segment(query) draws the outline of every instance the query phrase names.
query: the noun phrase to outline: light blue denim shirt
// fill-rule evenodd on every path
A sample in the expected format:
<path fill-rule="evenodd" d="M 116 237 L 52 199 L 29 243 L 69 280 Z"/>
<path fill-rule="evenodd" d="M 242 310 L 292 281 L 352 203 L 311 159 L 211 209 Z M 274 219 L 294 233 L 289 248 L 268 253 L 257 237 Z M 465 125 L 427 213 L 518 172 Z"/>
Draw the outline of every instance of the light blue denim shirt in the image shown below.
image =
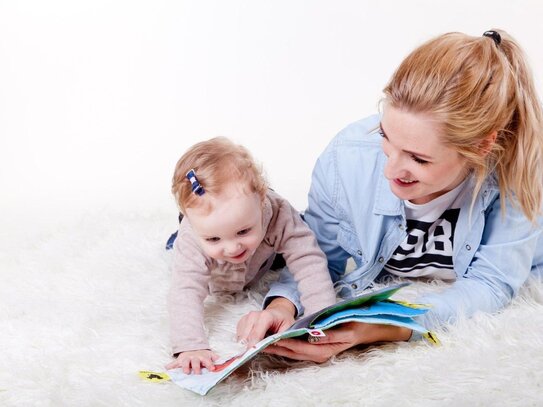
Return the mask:
<path fill-rule="evenodd" d="M 404 202 L 393 194 L 383 173 L 386 160 L 381 148 L 381 138 L 377 131 L 381 116 L 375 115 L 351 124 L 336 136 L 321 155 L 314 168 L 305 219 L 315 233 L 320 246 L 327 256 L 329 269 L 333 281 L 344 288 L 340 295 L 348 296 L 369 286 L 381 272 L 395 250 L 406 239 Z M 431 311 L 418 319 L 428 330 L 453 321 L 459 315 L 472 316 L 476 311 L 495 312 L 508 304 L 532 271 L 541 273 L 537 266 L 543 263 L 543 239 L 539 239 L 542 229 L 528 220 L 518 208 L 507 202 L 505 214 L 500 211 L 499 189 L 493 177 L 489 177 L 482 187 L 471 208 L 472 194 L 466 194 L 455 230 L 453 246 L 453 264 L 457 279 L 441 292 L 424 295 L 416 301 L 432 305 Z M 267 298 L 279 296 L 287 298 L 294 302 L 298 310 L 302 310 L 294 280 L 285 272 L 278 283 L 272 286 Z M 345 274 L 348 258 L 353 258 L 356 265 L 355 270 Z"/>

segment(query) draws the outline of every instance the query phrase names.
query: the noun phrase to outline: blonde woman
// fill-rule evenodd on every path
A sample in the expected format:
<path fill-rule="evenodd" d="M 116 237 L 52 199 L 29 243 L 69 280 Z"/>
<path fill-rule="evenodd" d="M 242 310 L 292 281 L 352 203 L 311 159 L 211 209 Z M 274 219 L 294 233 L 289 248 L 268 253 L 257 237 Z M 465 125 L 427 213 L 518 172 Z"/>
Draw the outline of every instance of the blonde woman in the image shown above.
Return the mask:
<path fill-rule="evenodd" d="M 388 275 L 412 278 L 440 279 L 449 283 L 441 292 L 424 295 L 417 302 L 432 304 L 432 309 L 418 321 L 429 329 L 452 322 L 460 315 L 469 317 L 477 311 L 495 312 L 507 305 L 530 275 L 543 263 L 543 240 L 541 236 L 541 212 L 543 173 L 543 116 L 530 71 L 519 45 L 505 31 L 493 30 L 476 37 L 451 32 L 433 39 L 414 50 L 401 64 L 384 90 L 382 113 L 354 123 L 339 133 L 320 156 L 315 166 L 305 218 L 326 255 L 331 278 L 348 295 L 368 287 L 379 278 Z M 352 323 L 331 331 L 316 344 L 286 339 L 265 351 L 295 359 L 322 361 L 352 346 L 382 341 L 401 341 L 418 339 L 410 330 L 398 327 Z M 272 295 L 298 303 L 294 283 L 288 288 L 277 286 Z M 355 260 L 356 269 L 347 275 L 344 268 L 349 257 Z"/>

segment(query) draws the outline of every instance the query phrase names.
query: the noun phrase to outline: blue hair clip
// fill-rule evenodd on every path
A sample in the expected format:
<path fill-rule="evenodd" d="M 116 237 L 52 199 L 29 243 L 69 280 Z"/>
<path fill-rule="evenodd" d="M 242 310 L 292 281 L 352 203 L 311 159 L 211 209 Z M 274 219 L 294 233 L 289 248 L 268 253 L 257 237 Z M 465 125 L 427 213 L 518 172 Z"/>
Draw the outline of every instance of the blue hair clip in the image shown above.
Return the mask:
<path fill-rule="evenodd" d="M 195 171 L 196 170 L 192 169 L 187 172 L 186 177 L 190 182 L 192 186 L 192 192 L 197 195 L 202 196 L 205 192 L 205 191 L 203 187 L 199 182 L 196 176 Z"/>

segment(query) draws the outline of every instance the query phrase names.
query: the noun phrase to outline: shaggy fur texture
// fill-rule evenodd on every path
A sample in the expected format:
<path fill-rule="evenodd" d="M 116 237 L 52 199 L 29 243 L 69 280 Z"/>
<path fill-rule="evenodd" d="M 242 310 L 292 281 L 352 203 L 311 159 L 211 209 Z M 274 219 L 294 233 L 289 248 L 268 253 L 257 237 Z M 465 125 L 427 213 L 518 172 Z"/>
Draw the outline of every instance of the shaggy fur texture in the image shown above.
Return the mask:
<path fill-rule="evenodd" d="M 543 406 L 543 283 L 532 280 L 509 307 L 497 315 L 477 315 L 469 320 L 463 320 L 438 335 L 443 345 L 436 349 L 424 343 L 402 343 L 350 350 L 321 365 L 305 362 L 296 362 L 263 356 L 256 358 L 202 398 L 171 383 L 151 383 L 140 380 L 136 374 L 140 370 L 162 371 L 169 358 L 166 303 L 171 253 L 164 250 L 165 240 L 175 228 L 175 215 L 159 213 L 145 216 L 104 214 L 82 217 L 71 225 L 31 231 L 25 239 L 12 240 L 4 230 L 0 266 L 2 281 L 0 288 L 0 406 L 147 406 L 216 405 L 255 406 L 326 405 L 404 406 Z M 240 349 L 232 340 L 238 318 L 246 312 L 258 308 L 265 283 L 239 296 L 210 299 L 206 304 L 206 321 L 212 346 L 222 355 Z M 440 285 L 419 282 L 403 290 L 394 297 L 411 300 L 422 290 L 441 289 Z"/>

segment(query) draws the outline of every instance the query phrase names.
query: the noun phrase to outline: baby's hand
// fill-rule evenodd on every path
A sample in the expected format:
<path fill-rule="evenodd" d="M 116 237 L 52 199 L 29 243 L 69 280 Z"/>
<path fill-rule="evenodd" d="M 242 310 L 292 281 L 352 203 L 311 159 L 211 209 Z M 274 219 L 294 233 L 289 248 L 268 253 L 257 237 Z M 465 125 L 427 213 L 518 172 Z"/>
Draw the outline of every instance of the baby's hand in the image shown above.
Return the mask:
<path fill-rule="evenodd" d="M 185 374 L 190 374 L 192 370 L 196 374 L 200 374 L 202 365 L 210 371 L 214 371 L 215 367 L 213 362 L 219 358 L 219 356 L 210 350 L 206 349 L 190 351 L 180 353 L 177 358 L 166 366 L 166 369 L 182 368 Z"/>

